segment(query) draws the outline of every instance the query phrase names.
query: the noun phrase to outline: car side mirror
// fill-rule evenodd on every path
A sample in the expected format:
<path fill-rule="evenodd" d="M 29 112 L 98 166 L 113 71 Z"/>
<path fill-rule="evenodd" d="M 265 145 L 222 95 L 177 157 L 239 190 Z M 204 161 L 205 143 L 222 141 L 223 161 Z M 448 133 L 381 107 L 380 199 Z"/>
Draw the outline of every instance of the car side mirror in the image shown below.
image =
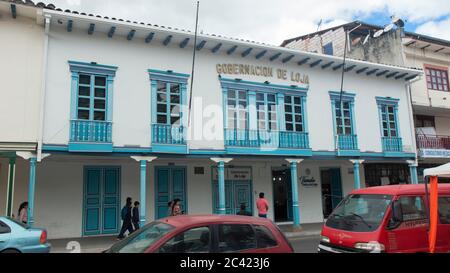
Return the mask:
<path fill-rule="evenodd" d="M 388 225 L 388 229 L 394 229 L 398 227 L 403 221 L 403 215 L 401 203 L 397 200 L 391 203 L 391 216 Z"/>

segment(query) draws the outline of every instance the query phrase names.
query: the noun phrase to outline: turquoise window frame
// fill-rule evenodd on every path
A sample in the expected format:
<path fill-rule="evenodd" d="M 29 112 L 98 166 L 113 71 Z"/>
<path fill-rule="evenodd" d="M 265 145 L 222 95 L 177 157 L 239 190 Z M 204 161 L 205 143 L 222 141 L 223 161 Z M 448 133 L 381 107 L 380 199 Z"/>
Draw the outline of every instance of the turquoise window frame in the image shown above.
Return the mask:
<path fill-rule="evenodd" d="M 354 108 L 354 102 L 356 94 L 352 93 L 344 92 L 342 95 L 342 99 L 340 107 L 341 111 L 341 116 L 343 117 L 344 112 L 343 105 L 345 102 L 349 103 L 350 119 L 351 127 L 350 125 L 351 133 L 352 135 L 356 135 L 355 117 Z M 338 131 L 338 126 L 336 122 L 336 103 L 340 102 L 341 95 L 340 97 L 340 92 L 332 91 L 329 92 L 329 93 L 331 100 L 332 107 L 333 123 L 333 129 L 334 135 L 337 135 Z M 342 122 L 343 132 L 344 133 L 340 135 L 345 135 L 345 127 L 344 118 L 342 118 Z"/>
<path fill-rule="evenodd" d="M 187 85 L 190 74 L 177 73 L 170 70 L 164 71 L 160 70 L 148 69 L 149 76 L 151 84 L 151 102 L 152 116 L 151 118 L 152 124 L 159 124 L 157 121 L 157 86 L 158 82 L 163 82 L 167 84 L 166 91 L 171 88 L 167 87 L 171 83 L 180 85 L 180 126 L 184 127 L 187 126 L 187 119 L 188 115 L 183 111 L 187 105 Z M 170 120 L 170 114 L 169 114 L 166 125 L 171 125 Z M 167 103 L 170 103 L 170 93 L 167 99 Z M 170 112 L 170 111 L 170 107 L 168 105 L 166 110 Z"/>
<path fill-rule="evenodd" d="M 395 137 L 400 138 L 399 122 L 398 117 L 398 109 L 399 99 L 387 97 L 376 97 L 377 104 L 379 113 L 380 127 L 380 131 L 381 137 Z M 387 117 L 389 116 L 388 110 L 389 106 L 393 108 L 393 114 L 394 118 L 392 121 L 388 119 L 385 119 L 384 116 Z M 390 127 L 391 123 L 393 123 L 395 127 L 395 136 L 392 136 L 392 131 Z M 385 129 L 383 124 L 386 120 L 387 129 L 387 135 L 383 134 Z"/>
<path fill-rule="evenodd" d="M 249 117 L 250 115 L 249 110 L 249 106 L 250 100 L 248 92 L 245 91 L 247 90 L 234 88 L 227 91 L 227 96 L 226 107 L 226 111 L 225 115 L 227 116 L 226 120 L 229 121 L 230 116 L 228 115 L 230 110 L 234 112 L 235 114 L 233 126 L 232 128 L 229 127 L 229 123 L 227 123 L 225 128 L 232 129 L 244 130 L 248 130 L 250 126 L 249 121 Z M 241 109 L 240 108 L 240 102 L 245 102 L 245 109 Z M 245 117 L 243 119 L 240 114 L 241 110 L 244 110 Z M 240 123 L 241 120 L 245 120 L 244 125 L 245 126 L 243 129 Z M 234 98 L 230 98 L 229 96 L 231 92 L 234 92 Z M 230 107 L 230 101 L 233 101 L 235 105 L 234 107 Z M 245 98 L 240 98 L 239 95 L 241 94 L 245 94 Z"/>
<path fill-rule="evenodd" d="M 277 106 L 277 126 L 280 131 L 285 131 L 284 96 L 289 95 L 299 96 L 302 97 L 303 108 L 304 132 L 308 133 L 307 121 L 306 102 L 306 98 L 309 88 L 295 85 L 284 85 L 274 84 L 267 82 L 263 83 L 250 81 L 245 81 L 241 79 L 237 79 L 225 78 L 219 75 L 219 81 L 222 89 L 223 107 L 223 120 L 224 128 L 228 129 L 228 91 L 234 89 L 247 91 L 249 112 L 247 128 L 251 130 L 257 130 L 257 118 L 256 103 L 256 93 L 262 93 L 273 94 L 276 96 Z"/>
<path fill-rule="evenodd" d="M 290 132 L 299 132 L 303 133 L 308 132 L 307 127 L 307 122 L 305 118 L 306 110 L 305 112 L 306 102 L 306 96 L 302 96 L 296 95 L 288 94 L 284 96 L 284 117 L 280 117 L 284 119 L 285 126 L 284 124 L 285 131 Z M 287 129 L 288 122 L 289 123 L 292 123 L 292 130 Z M 301 121 L 297 121 L 296 122 L 295 117 L 299 115 L 301 117 Z M 290 115 L 293 121 L 289 122 L 287 120 L 287 116 Z M 286 111 L 286 106 L 290 106 L 291 107 L 291 111 Z M 301 103 L 296 103 L 294 99 L 299 98 L 300 102 Z M 301 125 L 301 130 L 297 130 L 297 125 Z M 296 107 L 300 107 L 300 111 L 298 112 L 296 111 Z M 290 103 L 286 101 L 288 101 L 288 96 L 291 101 Z"/>
<path fill-rule="evenodd" d="M 88 121 L 95 121 L 93 117 L 95 96 L 95 76 L 106 77 L 105 93 L 105 121 L 112 122 L 113 91 L 113 84 L 118 66 L 103 65 L 92 62 L 91 63 L 75 61 L 68 61 L 72 78 L 71 89 L 71 120 L 78 120 L 78 108 L 79 91 L 80 82 L 79 84 L 80 75 L 88 75 L 91 77 L 90 82 L 90 102 L 92 102 L 89 108 L 84 108 L 81 110 L 89 110 L 90 112 Z"/>
<path fill-rule="evenodd" d="M 269 131 L 273 131 L 278 130 L 279 126 L 278 123 L 277 94 L 274 94 L 262 92 L 256 92 L 256 98 L 257 126 L 258 130 Z M 269 101 L 269 97 L 273 97 L 273 101 Z M 260 114 L 262 114 L 264 118 L 260 118 Z M 272 109 L 269 109 L 269 105 L 273 107 Z M 257 107 L 261 105 L 263 107 Z"/>

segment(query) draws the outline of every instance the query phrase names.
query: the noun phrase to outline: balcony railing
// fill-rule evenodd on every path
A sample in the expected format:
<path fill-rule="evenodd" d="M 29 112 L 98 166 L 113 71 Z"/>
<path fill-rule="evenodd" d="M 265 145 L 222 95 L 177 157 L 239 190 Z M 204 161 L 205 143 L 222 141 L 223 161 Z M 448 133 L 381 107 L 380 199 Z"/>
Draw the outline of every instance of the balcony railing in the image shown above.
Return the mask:
<path fill-rule="evenodd" d="M 382 137 L 382 143 L 383 151 L 390 152 L 402 152 L 403 150 L 402 138 L 396 137 Z"/>
<path fill-rule="evenodd" d="M 337 138 L 338 146 L 339 150 L 358 150 L 358 148 L 357 135 L 338 135 Z"/>
<path fill-rule="evenodd" d="M 304 149 L 309 149 L 308 133 L 297 132 L 279 131 L 270 131 L 252 130 L 230 129 L 225 129 L 225 146 L 231 146 L 255 148 L 281 148 Z"/>
<path fill-rule="evenodd" d="M 419 149 L 443 149 L 450 150 L 450 136 L 430 135 L 418 135 L 417 138 L 417 145 Z"/>
<path fill-rule="evenodd" d="M 100 121 L 78 120 L 71 120 L 71 127 L 70 142 L 85 142 L 108 143 L 112 142 L 112 122 Z"/>
<path fill-rule="evenodd" d="M 181 126 L 172 125 L 158 124 L 153 124 L 152 127 L 152 142 L 158 144 L 167 144 L 184 145 L 186 144 L 185 131 L 185 127 Z"/>

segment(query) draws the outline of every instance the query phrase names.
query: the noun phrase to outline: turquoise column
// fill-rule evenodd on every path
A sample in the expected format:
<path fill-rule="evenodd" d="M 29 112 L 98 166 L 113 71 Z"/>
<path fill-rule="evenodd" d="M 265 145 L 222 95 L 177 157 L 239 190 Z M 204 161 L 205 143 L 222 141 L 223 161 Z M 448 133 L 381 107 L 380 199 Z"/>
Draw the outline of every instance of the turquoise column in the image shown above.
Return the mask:
<path fill-rule="evenodd" d="M 225 175 L 224 173 L 225 169 L 225 165 L 224 161 L 220 161 L 219 163 L 218 161 L 218 181 L 219 201 L 219 210 L 218 208 L 219 214 L 226 214 L 225 192 Z"/>
<path fill-rule="evenodd" d="M 6 195 L 7 193 L 6 204 L 7 202 L 6 211 L 6 215 L 10 217 L 12 216 L 13 212 L 13 200 L 14 192 L 15 172 L 15 164 L 16 160 L 15 157 L 11 157 L 9 161 L 8 178 L 7 190 Z"/>
<path fill-rule="evenodd" d="M 360 175 L 360 163 L 358 162 L 354 162 L 353 166 L 354 172 L 354 189 L 359 189 L 361 188 Z"/>
<path fill-rule="evenodd" d="M 140 225 L 141 227 L 145 225 L 146 221 L 146 173 L 147 161 L 145 160 L 140 160 Z"/>
<path fill-rule="evenodd" d="M 290 162 L 291 179 L 292 191 L 292 196 L 293 216 L 293 222 L 294 228 L 299 228 L 300 226 L 300 221 L 299 200 L 298 196 L 297 171 L 297 163 L 295 160 L 294 162 Z"/>
<path fill-rule="evenodd" d="M 28 227 L 32 227 L 34 223 L 34 202 L 35 190 L 36 170 L 36 166 L 37 162 L 36 158 L 30 158 L 30 170 L 29 179 L 28 200 Z"/>
<path fill-rule="evenodd" d="M 410 164 L 409 166 L 410 170 L 411 182 L 411 184 L 418 184 L 418 179 L 417 168 L 417 164 Z"/>

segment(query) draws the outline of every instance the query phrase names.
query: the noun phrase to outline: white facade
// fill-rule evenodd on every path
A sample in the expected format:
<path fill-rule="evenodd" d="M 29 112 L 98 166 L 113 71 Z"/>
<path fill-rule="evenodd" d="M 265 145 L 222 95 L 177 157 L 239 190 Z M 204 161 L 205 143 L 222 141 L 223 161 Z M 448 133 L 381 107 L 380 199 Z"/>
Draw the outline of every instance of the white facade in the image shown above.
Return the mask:
<path fill-rule="evenodd" d="M 233 207 L 240 200 L 238 187 L 245 187 L 244 198 L 254 215 L 258 214 L 255 203 L 260 192 L 264 192 L 269 203 L 268 217 L 278 222 L 295 222 L 297 217 L 303 223 L 323 222 L 325 210 L 330 206 L 325 200 L 327 187 L 341 199 L 355 187 L 364 186 L 368 183 L 363 165 L 381 163 L 406 165 L 406 160 L 415 160 L 414 133 L 406 79 L 410 79 L 421 73 L 416 70 L 352 60 L 348 60 L 344 86 L 344 101 L 349 102 L 351 115 L 352 133 L 357 141 L 352 148 L 335 147 L 335 110 L 331 99 L 339 89 L 341 80 L 340 58 L 241 41 L 209 35 L 199 35 L 192 100 L 191 123 L 186 123 L 187 109 L 183 110 L 182 125 L 188 127 L 187 145 L 168 143 L 160 145 L 152 137 L 152 127 L 155 123 L 155 85 L 161 79 L 177 77 L 186 83 L 181 84 L 182 104 L 188 105 L 190 87 L 193 44 L 193 33 L 182 31 L 44 9 L 43 16 L 50 17 L 51 23 L 46 25 L 48 30 L 48 54 L 45 59 L 45 95 L 42 127 L 36 122 L 43 133 L 43 146 L 37 151 L 52 154 L 37 164 L 35 177 L 29 174 L 28 168 L 33 169 L 32 161 L 17 159 L 21 172 L 16 178 L 15 200 L 33 199 L 27 193 L 35 181 L 34 225 L 47 228 L 50 238 L 76 237 L 119 233 L 117 229 L 90 233 L 92 225 L 120 224 L 119 211 L 128 196 L 143 203 L 145 223 L 160 218 L 158 208 L 178 193 L 172 169 L 180 169 L 183 182 L 182 193 L 188 214 L 215 214 L 217 201 L 213 171 L 219 165 L 210 159 L 217 158 L 226 163 L 225 168 L 246 168 L 243 178 L 225 179 L 232 190 L 225 189 L 226 195 L 233 195 Z M 233 89 L 225 84 L 241 87 L 246 93 L 246 100 L 252 105 L 252 92 L 277 94 L 277 136 L 289 131 L 282 126 L 287 124 L 283 96 L 304 97 L 302 119 L 307 142 L 302 148 L 282 148 L 281 145 L 267 149 L 236 144 L 228 145 L 223 129 L 229 129 L 225 117 L 226 93 Z M 111 131 L 88 133 L 111 137 L 111 141 L 74 141 L 74 134 L 84 135 L 83 129 L 76 129 L 73 124 L 88 121 L 78 118 L 80 89 L 82 75 L 88 75 L 92 81 L 97 76 L 106 78 L 105 115 L 102 124 L 112 123 Z M 395 108 L 397 150 L 389 150 L 389 145 L 383 145 L 380 101 Z M 219 73 L 217 65 L 233 65 L 271 68 L 274 74 L 265 76 Z M 286 159 L 303 160 L 298 166 L 297 176 L 290 181 L 285 175 L 283 183 L 298 187 L 298 191 L 280 190 L 273 180 L 277 170 L 293 173 L 294 168 Z M 296 206 L 294 197 L 298 197 L 299 213 L 283 218 L 275 215 L 280 209 L 278 191 L 282 191 L 287 208 Z M 108 202 L 97 205 L 98 200 L 106 200 L 107 183 L 115 183 L 112 192 L 118 196 L 113 209 Z M 256 111 L 249 107 L 246 131 L 251 131 L 257 123 Z M 165 195 L 164 168 L 169 169 L 167 186 L 172 193 Z M 3 160 L 0 164 L 0 180 L 5 181 L 4 164 Z M 113 179 L 106 174 L 110 169 L 119 170 Z M 303 82 L 291 78 L 291 73 L 302 75 Z M 97 83 L 90 82 L 89 90 L 97 90 Z M 139 163 L 130 157 L 144 156 Z M 337 176 L 326 178 L 332 170 Z M 400 183 L 409 183 L 406 175 Z M 151 157 L 157 159 L 143 165 Z M 89 184 L 98 178 L 99 184 Z M 392 74 L 404 76 L 396 79 Z M 93 124 L 99 120 L 87 120 Z M 230 163 L 224 158 L 233 158 Z M 285 71 L 286 77 L 278 72 Z"/>

